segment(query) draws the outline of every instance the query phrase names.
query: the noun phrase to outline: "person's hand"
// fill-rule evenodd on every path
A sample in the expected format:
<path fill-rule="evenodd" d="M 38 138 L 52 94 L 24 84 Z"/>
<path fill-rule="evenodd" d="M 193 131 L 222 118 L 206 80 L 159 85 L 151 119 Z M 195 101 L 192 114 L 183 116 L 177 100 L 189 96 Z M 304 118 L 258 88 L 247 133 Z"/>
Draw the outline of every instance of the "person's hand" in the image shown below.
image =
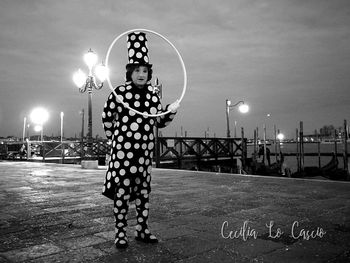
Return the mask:
<path fill-rule="evenodd" d="M 180 106 L 179 101 L 180 100 L 176 100 L 176 101 L 169 105 L 168 110 L 169 110 L 173 113 L 175 113 Z"/>

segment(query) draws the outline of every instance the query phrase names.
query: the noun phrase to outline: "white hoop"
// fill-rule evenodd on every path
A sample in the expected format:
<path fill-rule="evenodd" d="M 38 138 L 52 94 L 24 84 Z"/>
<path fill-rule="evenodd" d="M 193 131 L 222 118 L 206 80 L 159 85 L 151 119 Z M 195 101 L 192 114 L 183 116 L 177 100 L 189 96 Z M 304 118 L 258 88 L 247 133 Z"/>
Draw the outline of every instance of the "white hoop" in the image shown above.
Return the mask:
<path fill-rule="evenodd" d="M 107 69 L 108 67 L 108 61 L 110 53 L 115 43 L 123 36 L 132 32 L 147 32 L 152 33 L 158 36 L 167 42 L 175 51 L 176 52 L 181 64 L 183 72 L 184 80 L 182 93 L 179 99 L 178 100 L 179 104 L 181 102 L 185 94 L 187 85 L 187 75 L 185 66 L 182 58 L 180 54 L 174 45 L 166 38 L 160 34 L 154 31 L 146 29 L 133 29 L 125 32 L 116 37 L 109 47 L 108 50 L 105 61 Z M 107 76 L 107 81 L 109 85 L 109 87 L 116 97 L 119 102 L 120 102 L 127 108 L 138 114 L 149 117 L 158 117 L 167 114 L 171 112 L 170 110 L 157 114 L 153 114 L 143 113 L 132 108 L 127 104 L 123 101 L 123 97 L 119 95 L 117 95 L 111 83 L 109 76 Z"/>

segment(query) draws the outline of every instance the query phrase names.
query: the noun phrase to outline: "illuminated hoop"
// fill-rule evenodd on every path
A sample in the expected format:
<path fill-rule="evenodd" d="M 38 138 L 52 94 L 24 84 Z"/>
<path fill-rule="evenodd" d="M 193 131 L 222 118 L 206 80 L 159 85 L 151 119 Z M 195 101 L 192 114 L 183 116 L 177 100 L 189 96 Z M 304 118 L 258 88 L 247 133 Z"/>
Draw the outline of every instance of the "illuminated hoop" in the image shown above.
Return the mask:
<path fill-rule="evenodd" d="M 123 36 L 132 32 L 148 32 L 154 34 L 159 37 L 166 41 L 175 51 L 181 64 L 184 78 L 182 94 L 178 100 L 179 104 L 181 102 L 185 94 L 187 85 L 187 75 L 185 66 L 182 58 L 179 52 L 173 44 L 166 38 L 160 34 L 154 31 L 146 29 L 133 29 L 125 32 L 116 37 L 109 47 L 108 50 L 105 61 L 107 69 L 108 67 L 108 62 L 110 53 L 115 43 Z M 171 112 L 170 110 L 157 114 L 153 114 L 143 113 L 132 108 L 129 105 L 123 101 L 123 97 L 121 95 L 117 95 L 111 83 L 109 76 L 107 76 L 107 81 L 109 85 L 109 87 L 116 97 L 119 102 L 120 102 L 127 108 L 138 114 L 149 117 L 158 117 L 167 114 Z"/>

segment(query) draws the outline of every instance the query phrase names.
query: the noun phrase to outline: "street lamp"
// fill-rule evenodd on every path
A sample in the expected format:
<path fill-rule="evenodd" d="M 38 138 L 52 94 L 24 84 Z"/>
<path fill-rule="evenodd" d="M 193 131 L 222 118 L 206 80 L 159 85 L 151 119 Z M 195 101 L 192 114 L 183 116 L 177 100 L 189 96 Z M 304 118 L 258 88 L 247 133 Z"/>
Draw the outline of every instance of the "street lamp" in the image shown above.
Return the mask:
<path fill-rule="evenodd" d="M 92 157 L 92 151 L 91 147 L 92 143 L 92 93 L 93 89 L 100 90 L 103 86 L 103 82 L 107 78 L 108 74 L 108 70 L 103 63 L 99 64 L 100 65 L 95 66 L 97 61 L 97 55 L 90 48 L 88 52 L 84 55 L 84 60 L 89 70 L 88 76 L 80 69 L 76 72 L 75 72 L 73 76 L 73 80 L 76 85 L 81 93 L 88 92 L 88 132 L 87 136 L 88 144 L 88 154 Z M 95 78 L 93 74 L 93 68 L 94 72 L 101 83 L 99 84 L 96 83 Z"/>
<path fill-rule="evenodd" d="M 232 105 L 231 101 L 226 99 L 226 111 L 227 129 L 227 137 L 230 137 L 230 130 L 229 119 L 229 115 L 230 109 L 235 107 L 239 105 L 238 110 L 242 113 L 247 113 L 249 110 L 249 106 L 242 101 L 238 101 L 238 102 Z M 237 123 L 235 120 L 235 132 L 234 136 L 236 137 L 236 127 Z"/>
<path fill-rule="evenodd" d="M 30 117 L 32 122 L 37 125 L 35 130 L 41 132 L 41 143 L 43 140 L 43 127 L 44 123 L 48 120 L 49 116 L 49 115 L 46 109 L 42 108 L 35 108 L 31 113 Z M 39 128 L 40 126 L 40 130 Z"/>

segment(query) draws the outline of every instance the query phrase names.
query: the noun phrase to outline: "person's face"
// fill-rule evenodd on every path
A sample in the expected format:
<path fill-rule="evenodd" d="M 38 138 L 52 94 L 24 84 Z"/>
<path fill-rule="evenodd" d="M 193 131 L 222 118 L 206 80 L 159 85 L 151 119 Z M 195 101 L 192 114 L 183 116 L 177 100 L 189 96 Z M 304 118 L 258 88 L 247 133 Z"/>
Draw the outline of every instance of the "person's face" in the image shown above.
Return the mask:
<path fill-rule="evenodd" d="M 135 68 L 131 75 L 131 78 L 133 82 L 136 86 L 141 87 L 145 85 L 147 83 L 149 71 L 148 73 L 148 67 L 144 66 L 140 66 Z"/>

